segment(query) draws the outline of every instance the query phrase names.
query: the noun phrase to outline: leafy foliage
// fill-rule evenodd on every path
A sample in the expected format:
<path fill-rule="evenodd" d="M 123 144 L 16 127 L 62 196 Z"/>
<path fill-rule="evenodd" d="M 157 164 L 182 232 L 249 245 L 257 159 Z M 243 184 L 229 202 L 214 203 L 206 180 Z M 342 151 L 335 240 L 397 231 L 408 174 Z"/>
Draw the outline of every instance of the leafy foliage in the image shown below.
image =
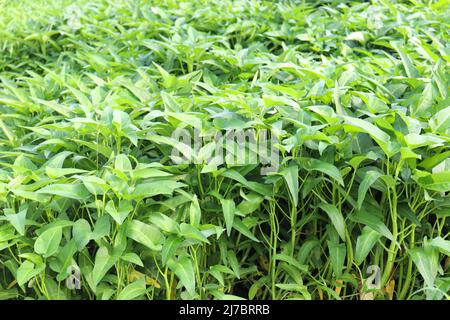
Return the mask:
<path fill-rule="evenodd" d="M 215 1 L 105 1 L 32 0 L 0 1 L 0 6 L 0 299 L 208 299 L 212 298 L 281 299 L 448 299 L 450 287 L 449 226 L 450 206 L 449 1 L 253 1 L 237 0 Z M 169 137 L 177 129 L 198 130 L 203 137 L 212 137 L 213 132 L 235 128 L 269 129 L 277 135 L 282 160 L 277 174 L 260 175 L 261 165 L 209 165 L 204 160 L 209 148 L 200 150 L 193 165 L 175 164 L 170 157 L 175 141 Z M 379 265 L 382 273 L 380 287 L 372 290 L 366 284 L 368 266 Z M 72 289 L 65 284 L 71 276 L 70 267 L 79 267 L 82 289 Z"/>

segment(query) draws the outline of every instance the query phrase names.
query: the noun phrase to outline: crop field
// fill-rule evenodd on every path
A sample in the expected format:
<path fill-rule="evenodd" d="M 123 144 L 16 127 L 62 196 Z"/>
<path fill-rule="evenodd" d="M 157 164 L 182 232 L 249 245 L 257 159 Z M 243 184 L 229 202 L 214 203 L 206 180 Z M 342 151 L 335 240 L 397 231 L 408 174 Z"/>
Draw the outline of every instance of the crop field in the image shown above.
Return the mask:
<path fill-rule="evenodd" d="M 301 1 L 235 0 L 91 0 L 0 0 L 0 299 L 73 300 L 193 300 L 228 299 L 271 300 L 448 300 L 450 296 L 450 0 Z"/>

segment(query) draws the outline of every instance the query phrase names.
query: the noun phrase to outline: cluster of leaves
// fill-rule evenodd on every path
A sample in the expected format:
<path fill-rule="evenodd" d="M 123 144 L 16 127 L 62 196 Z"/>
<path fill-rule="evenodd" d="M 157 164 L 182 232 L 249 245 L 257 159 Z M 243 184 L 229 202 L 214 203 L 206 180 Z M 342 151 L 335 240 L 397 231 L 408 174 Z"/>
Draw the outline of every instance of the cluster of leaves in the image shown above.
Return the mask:
<path fill-rule="evenodd" d="M 234 0 L 86 1 L 2 0 L 0 10 L 0 299 L 213 299 L 235 298 L 258 299 L 449 299 L 450 279 L 449 238 L 450 192 L 449 1 L 429 1 L 268 1 Z M 204 138 L 225 129 L 269 130 L 278 137 L 281 162 L 278 172 L 265 176 L 260 174 L 261 165 L 225 165 L 212 167 L 201 161 L 206 149 L 198 155 L 197 163 L 177 165 L 170 158 L 174 142 L 170 137 L 176 128 L 197 129 Z M 367 267 L 379 266 L 382 274 L 379 289 L 367 286 Z M 81 290 L 66 285 L 74 267 L 80 269 Z"/>

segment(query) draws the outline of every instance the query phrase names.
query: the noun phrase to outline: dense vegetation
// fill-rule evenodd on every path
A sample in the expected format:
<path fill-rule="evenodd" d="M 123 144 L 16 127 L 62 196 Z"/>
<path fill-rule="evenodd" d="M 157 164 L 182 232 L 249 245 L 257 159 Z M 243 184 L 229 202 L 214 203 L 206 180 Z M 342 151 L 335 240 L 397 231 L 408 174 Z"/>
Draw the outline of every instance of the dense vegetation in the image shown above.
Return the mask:
<path fill-rule="evenodd" d="M 450 287 L 450 241 L 449 237 L 450 193 L 449 1 L 436 1 L 259 1 L 253 0 L 131 1 L 0 0 L 0 299 L 326 299 L 448 299 Z M 268 130 L 279 140 L 280 165 L 276 172 L 261 174 L 262 163 L 241 165 L 207 163 L 208 153 L 221 142 L 213 139 L 194 154 L 194 164 L 176 164 L 171 157 L 173 146 L 180 146 L 171 136 L 177 127 L 206 136 L 232 129 Z M 379 283 L 368 277 L 380 267 Z M 71 286 L 80 274 L 81 289 Z"/>

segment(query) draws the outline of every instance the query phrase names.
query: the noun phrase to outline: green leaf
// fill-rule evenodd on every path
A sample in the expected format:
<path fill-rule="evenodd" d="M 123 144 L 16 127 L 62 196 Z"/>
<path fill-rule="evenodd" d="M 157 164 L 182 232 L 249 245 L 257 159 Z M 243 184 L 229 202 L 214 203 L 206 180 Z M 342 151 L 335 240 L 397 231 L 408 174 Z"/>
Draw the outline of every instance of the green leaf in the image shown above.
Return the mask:
<path fill-rule="evenodd" d="M 34 244 L 34 251 L 39 254 L 45 257 L 49 257 L 55 254 L 57 251 L 62 238 L 62 227 L 55 227 L 47 230 L 42 233 L 36 240 Z"/>
<path fill-rule="evenodd" d="M 425 159 L 421 162 L 418 165 L 418 166 L 430 171 L 432 169 L 439 164 L 445 160 L 450 158 L 450 151 L 445 152 L 439 153 L 431 157 Z"/>
<path fill-rule="evenodd" d="M 94 176 L 87 176 L 82 178 L 82 181 L 84 185 L 89 192 L 94 195 L 102 195 L 108 192 L 110 188 L 110 186 L 102 179 L 98 177 Z"/>
<path fill-rule="evenodd" d="M 352 221 L 359 223 L 369 227 L 380 234 L 392 241 L 394 239 L 392 234 L 390 231 L 379 217 L 371 212 L 366 211 L 364 208 L 361 210 L 359 210 L 349 217 Z"/>
<path fill-rule="evenodd" d="M 138 220 L 131 220 L 127 225 L 127 231 L 126 235 L 130 238 L 139 243 L 142 244 L 152 250 L 160 251 L 162 247 L 161 243 L 163 239 L 163 235 L 161 233 L 158 229 L 152 225 L 146 224 Z"/>
<path fill-rule="evenodd" d="M 64 247 L 62 247 L 57 256 L 58 261 L 60 262 L 59 269 L 59 273 L 56 279 L 56 280 L 61 281 L 65 279 L 68 275 L 69 268 L 72 264 L 73 258 L 77 250 L 77 247 L 75 242 L 72 238 Z"/>
<path fill-rule="evenodd" d="M 25 235 L 26 217 L 28 209 L 28 207 L 24 208 L 26 209 L 21 210 L 17 213 L 9 213 L 5 208 L 5 216 L 9 223 L 16 229 L 19 234 L 23 236 Z"/>
<path fill-rule="evenodd" d="M 85 170 L 73 168 L 58 168 L 46 167 L 45 169 L 47 176 L 53 179 L 59 178 L 68 175 L 83 173 L 88 172 Z"/>
<path fill-rule="evenodd" d="M 90 195 L 88 190 L 84 186 L 83 184 L 54 184 L 45 187 L 35 192 L 38 193 L 55 195 L 76 200 L 82 201 L 86 201 Z"/>
<path fill-rule="evenodd" d="M 181 283 L 186 289 L 188 293 L 192 296 L 195 294 L 196 285 L 194 267 L 190 258 L 186 256 L 178 258 L 175 262 L 175 260 L 169 260 L 168 265 L 169 267 L 175 274 L 179 279 Z"/>
<path fill-rule="evenodd" d="M 67 298 L 66 294 L 64 290 L 61 290 L 60 284 L 52 278 L 50 277 L 45 277 L 44 279 L 44 283 L 46 290 L 46 296 L 47 296 L 49 300 L 67 300 Z"/>
<path fill-rule="evenodd" d="M 168 261 L 172 258 L 174 257 L 175 253 L 180 245 L 183 241 L 182 239 L 181 239 L 176 236 L 171 236 L 166 239 L 162 248 L 161 255 L 161 257 L 163 265 L 167 265 Z"/>
<path fill-rule="evenodd" d="M 26 283 L 32 278 L 43 272 L 45 268 L 45 264 L 41 264 L 41 265 L 35 267 L 35 264 L 27 260 L 20 265 L 20 266 L 17 270 L 17 282 L 19 286 L 23 286 Z"/>
<path fill-rule="evenodd" d="M 417 107 L 415 109 L 415 115 L 418 116 L 427 116 L 431 114 L 432 110 L 431 111 L 433 100 L 433 96 L 432 85 L 431 83 L 427 83 L 418 101 Z"/>
<path fill-rule="evenodd" d="M 83 145 L 89 148 L 95 152 L 103 155 L 108 158 L 110 157 L 113 152 L 112 149 L 107 146 L 103 145 L 99 143 L 95 142 L 86 141 L 78 139 L 71 139 L 71 141 L 72 141 L 79 145 Z"/>
<path fill-rule="evenodd" d="M 316 248 L 320 246 L 320 242 L 315 238 L 311 238 L 309 239 L 308 239 L 302 243 L 298 254 L 298 260 L 300 264 L 305 264 L 311 256 L 311 252 L 312 252 L 314 248 Z"/>
<path fill-rule="evenodd" d="M 215 118 L 213 121 L 214 125 L 220 129 L 225 130 L 238 130 L 248 128 L 249 126 L 246 122 L 241 119 L 234 117 L 232 118 Z"/>
<path fill-rule="evenodd" d="M 361 235 L 357 239 L 355 253 L 355 262 L 358 266 L 364 261 L 370 252 L 381 236 L 378 232 L 373 230 L 367 226 L 363 228 Z"/>
<path fill-rule="evenodd" d="M 22 198 L 31 200 L 36 202 L 45 203 L 49 202 L 51 200 L 51 196 L 49 195 L 33 192 L 17 189 L 11 189 L 14 195 L 15 195 Z"/>
<path fill-rule="evenodd" d="M 297 270 L 297 272 L 307 272 L 308 270 L 308 266 L 302 264 L 294 258 L 288 255 L 284 254 L 277 254 L 272 258 L 278 261 L 282 261 L 296 268 Z"/>
<path fill-rule="evenodd" d="M 118 300 L 132 300 L 144 295 L 146 291 L 146 288 L 145 277 L 143 277 L 139 279 L 128 285 L 118 294 L 117 299 Z"/>
<path fill-rule="evenodd" d="M 98 218 L 94 226 L 94 230 L 93 230 L 91 238 L 94 240 L 98 240 L 110 234 L 110 230 L 111 226 L 109 216 L 104 215 Z"/>
<path fill-rule="evenodd" d="M 156 212 L 149 217 L 149 221 L 162 230 L 169 233 L 178 233 L 179 231 L 179 226 L 177 222 L 173 219 L 166 215 L 162 213 Z"/>
<path fill-rule="evenodd" d="M 433 287 L 439 267 L 439 263 L 437 250 L 430 246 L 424 248 L 412 248 L 409 252 L 414 263 L 425 281 L 426 285 L 429 287 Z"/>
<path fill-rule="evenodd" d="M 74 241 L 75 239 L 76 246 L 78 251 L 80 251 L 87 245 L 91 238 L 91 232 L 92 234 L 90 223 L 84 219 L 78 219 L 74 224 L 72 228 L 72 234 Z"/>
<path fill-rule="evenodd" d="M 0 300 L 9 300 L 16 299 L 19 297 L 19 293 L 17 289 L 18 288 L 11 288 L 13 289 L 0 290 Z"/>
<path fill-rule="evenodd" d="M 404 137 L 407 144 L 411 149 L 414 149 L 419 148 L 425 146 L 437 146 L 441 145 L 445 141 L 444 140 L 435 135 L 429 134 L 425 134 L 409 133 Z"/>
<path fill-rule="evenodd" d="M 120 225 L 123 224 L 123 223 L 128 216 L 133 210 L 134 209 L 130 201 L 126 200 L 121 200 L 118 208 L 116 208 L 116 207 L 113 200 L 109 200 L 105 207 L 106 212 Z"/>
<path fill-rule="evenodd" d="M 334 206 L 330 204 L 329 204 L 322 203 L 317 206 L 320 208 L 327 213 L 327 214 L 336 230 L 341 238 L 345 243 L 346 240 L 346 228 L 343 216 L 341 212 Z"/>
<path fill-rule="evenodd" d="M 234 218 L 235 212 L 235 204 L 233 200 L 231 199 L 221 199 L 222 210 L 224 215 L 225 223 L 227 231 L 227 235 L 230 236 L 233 225 Z"/>
<path fill-rule="evenodd" d="M 445 133 L 446 131 L 447 133 L 450 128 L 450 106 L 439 111 L 431 117 L 430 122 L 429 120 L 430 126 L 434 131 L 439 132 Z"/>
<path fill-rule="evenodd" d="M 237 217 L 234 218 L 233 228 L 237 230 L 240 233 L 252 240 L 256 242 L 260 242 L 259 241 L 253 234 L 249 229 L 242 221 L 242 220 Z"/>
<path fill-rule="evenodd" d="M 227 259 L 230 266 L 237 278 L 240 279 L 240 265 L 237 259 L 236 255 L 232 250 L 228 250 L 227 255 Z"/>
<path fill-rule="evenodd" d="M 117 258 L 111 255 L 108 250 L 106 246 L 101 246 L 96 253 L 94 265 L 92 273 L 92 279 L 95 287 L 103 279 L 106 274 L 116 262 Z"/>
<path fill-rule="evenodd" d="M 358 188 L 358 194 L 357 209 L 361 209 L 363 203 L 367 192 L 370 187 L 376 180 L 382 176 L 381 172 L 370 170 L 365 173 L 365 175 Z"/>
<path fill-rule="evenodd" d="M 136 253 L 132 252 L 125 254 L 120 257 L 120 259 L 121 259 L 128 262 L 132 263 L 139 266 L 144 267 L 144 265 L 141 259 Z"/>
<path fill-rule="evenodd" d="M 156 195 L 172 195 L 173 191 L 186 185 L 172 180 L 171 180 L 163 180 L 157 181 L 142 183 L 137 185 L 134 191 L 130 196 L 131 199 L 152 197 Z"/>
<path fill-rule="evenodd" d="M 446 192 L 450 191 L 450 171 L 442 171 L 444 172 L 439 172 L 431 174 L 427 174 L 417 179 L 417 183 L 425 189 L 440 192 Z"/>
<path fill-rule="evenodd" d="M 234 170 L 227 170 L 220 174 L 221 175 L 236 181 L 240 183 L 244 186 L 250 190 L 254 191 L 264 196 L 266 196 L 272 194 L 272 189 L 270 186 L 260 183 L 252 181 L 249 181 L 243 177 L 240 173 Z"/>
<path fill-rule="evenodd" d="M 412 60 L 410 57 L 403 48 L 404 48 L 404 46 L 401 42 L 397 41 L 391 41 L 390 43 L 391 45 L 397 52 L 400 56 L 403 65 L 407 76 L 410 78 L 415 78 L 419 76 L 419 74 L 417 70 L 413 64 Z"/>
<path fill-rule="evenodd" d="M 54 228 L 61 228 L 72 227 L 74 223 L 74 222 L 60 218 L 62 219 L 59 219 L 47 224 L 44 224 L 40 229 L 36 230 L 36 234 L 39 235 L 48 230 Z"/>
<path fill-rule="evenodd" d="M 300 164 L 305 170 L 310 171 L 318 171 L 323 173 L 327 175 L 337 181 L 340 185 L 344 186 L 344 184 L 342 176 L 338 169 L 333 165 L 327 162 L 322 161 L 317 159 L 309 158 L 300 158 Z"/>
<path fill-rule="evenodd" d="M 193 226 L 197 227 L 200 225 L 201 217 L 201 211 L 198 200 L 196 195 L 194 195 L 190 206 L 190 222 Z"/>
<path fill-rule="evenodd" d="M 348 132 L 362 132 L 366 133 L 372 137 L 379 145 L 386 154 L 391 157 L 392 156 L 399 151 L 398 147 L 390 141 L 390 136 L 382 130 L 377 127 L 370 122 L 362 119 L 343 116 L 345 122 L 344 129 Z"/>
<path fill-rule="evenodd" d="M 132 170 L 132 166 L 130 161 L 127 156 L 123 154 L 120 154 L 116 156 L 115 163 L 115 169 L 122 172 L 131 172 Z"/>
<path fill-rule="evenodd" d="M 430 245 L 434 247 L 444 254 L 448 256 L 450 256 L 450 241 L 446 240 L 445 240 L 441 237 L 436 237 L 429 242 L 429 246 Z"/>
<path fill-rule="evenodd" d="M 390 139 L 389 135 L 371 123 L 365 120 L 357 118 L 347 117 L 349 116 L 344 116 L 344 118 L 345 122 L 353 127 L 358 129 L 358 131 L 364 132 L 368 134 L 376 140 L 377 142 L 388 143 Z"/>
<path fill-rule="evenodd" d="M 335 276 L 338 277 L 342 274 L 342 270 L 344 265 L 346 253 L 346 248 L 345 244 L 337 244 L 327 240 L 327 243 L 329 251 L 331 262 L 332 268 Z"/>
<path fill-rule="evenodd" d="M 277 287 L 283 290 L 288 291 L 292 291 L 302 293 L 305 300 L 311 300 L 311 296 L 306 286 L 298 284 L 292 284 L 286 283 L 287 284 L 281 283 L 277 283 L 276 286 Z"/>
<path fill-rule="evenodd" d="M 282 171 L 281 174 L 285 180 L 286 183 L 291 196 L 295 207 L 299 206 L 298 205 L 299 184 L 298 179 L 299 170 L 298 166 L 290 166 Z"/>
<path fill-rule="evenodd" d="M 133 172 L 133 178 L 136 179 L 158 178 L 171 176 L 171 174 L 155 168 L 147 167 L 146 166 L 142 164 L 138 164 L 138 165 Z"/>
<path fill-rule="evenodd" d="M 208 243 L 209 244 L 208 240 L 199 229 L 189 224 L 184 223 L 180 223 L 180 235 L 186 238 L 196 239 L 197 240 Z"/>

